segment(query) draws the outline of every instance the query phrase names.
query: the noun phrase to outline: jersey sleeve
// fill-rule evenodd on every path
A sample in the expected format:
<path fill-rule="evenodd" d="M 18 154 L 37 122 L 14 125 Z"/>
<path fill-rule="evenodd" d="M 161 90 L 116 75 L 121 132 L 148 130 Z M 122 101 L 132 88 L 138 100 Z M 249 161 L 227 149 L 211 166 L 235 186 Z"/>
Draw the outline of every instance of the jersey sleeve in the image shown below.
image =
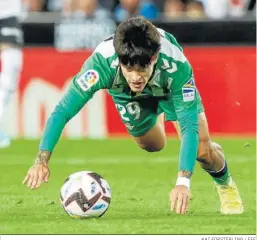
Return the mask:
<path fill-rule="evenodd" d="M 43 134 L 40 144 L 40 150 L 52 152 L 55 146 L 58 141 L 65 126 L 83 107 L 89 100 L 93 97 L 94 93 L 101 89 L 107 89 L 111 84 L 111 79 L 108 75 L 108 71 L 105 70 L 102 64 L 98 61 L 97 56 L 91 56 L 85 63 L 82 68 L 80 72 L 74 77 L 70 86 L 68 90 L 63 97 L 56 106 L 54 110 L 48 120 L 45 128 Z"/>
<path fill-rule="evenodd" d="M 176 39 L 173 35 L 167 32 L 165 32 L 165 37 L 173 44 L 177 47 L 178 47 L 178 48 L 182 53 L 183 51 L 183 49 L 181 45 L 180 46 Z"/>
<path fill-rule="evenodd" d="M 181 145 L 179 161 L 179 171 L 188 171 L 193 172 L 194 166 L 196 161 L 199 142 L 199 137 L 198 128 L 199 128 L 197 107 L 196 90 L 195 82 L 193 76 L 191 67 L 188 63 L 184 63 L 181 67 L 181 71 L 178 70 L 178 74 L 174 77 L 173 82 L 171 86 L 173 95 L 173 102 L 175 110 L 181 131 Z"/>

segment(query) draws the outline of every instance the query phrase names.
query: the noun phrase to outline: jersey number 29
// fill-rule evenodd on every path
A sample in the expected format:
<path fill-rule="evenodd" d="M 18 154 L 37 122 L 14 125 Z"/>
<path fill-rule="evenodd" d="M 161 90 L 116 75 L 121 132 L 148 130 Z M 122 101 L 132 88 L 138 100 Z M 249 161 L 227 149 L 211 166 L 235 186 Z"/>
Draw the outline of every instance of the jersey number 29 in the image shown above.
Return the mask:
<path fill-rule="evenodd" d="M 134 116 L 134 120 L 136 120 L 140 118 L 140 107 L 138 103 L 138 102 L 133 101 L 135 102 L 133 102 L 128 103 L 126 106 L 124 106 L 120 104 L 115 104 L 116 107 L 120 114 L 121 118 L 125 121 L 130 121 L 130 118 L 125 116 L 127 113 L 133 116 Z"/>

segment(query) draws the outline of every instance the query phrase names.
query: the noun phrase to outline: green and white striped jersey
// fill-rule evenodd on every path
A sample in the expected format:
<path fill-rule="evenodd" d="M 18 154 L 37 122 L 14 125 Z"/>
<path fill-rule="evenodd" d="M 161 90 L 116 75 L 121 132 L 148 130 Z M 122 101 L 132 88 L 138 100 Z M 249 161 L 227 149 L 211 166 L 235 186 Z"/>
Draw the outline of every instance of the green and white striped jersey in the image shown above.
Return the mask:
<path fill-rule="evenodd" d="M 135 101 L 138 99 L 166 97 L 172 99 L 172 107 L 174 110 L 182 131 L 182 144 L 180 154 L 180 169 L 192 171 L 197 156 L 198 140 L 198 114 L 197 109 L 200 104 L 200 98 L 194 82 L 192 67 L 183 53 L 183 49 L 172 35 L 158 28 L 161 35 L 161 48 L 158 54 L 157 62 L 155 66 L 154 71 L 148 83 L 142 92 L 136 94 L 131 91 L 126 80 L 123 75 L 119 65 L 119 61 L 113 45 L 113 38 L 111 37 L 100 43 L 92 54 L 85 62 L 80 72 L 74 78 L 69 89 L 63 98 L 57 105 L 54 111 L 48 121 L 41 141 L 40 148 L 42 150 L 52 151 L 56 144 L 66 123 L 79 112 L 82 107 L 93 97 L 94 93 L 101 89 L 106 89 L 111 96 L 116 99 L 122 99 Z M 168 103 L 167 109 L 171 108 Z"/>

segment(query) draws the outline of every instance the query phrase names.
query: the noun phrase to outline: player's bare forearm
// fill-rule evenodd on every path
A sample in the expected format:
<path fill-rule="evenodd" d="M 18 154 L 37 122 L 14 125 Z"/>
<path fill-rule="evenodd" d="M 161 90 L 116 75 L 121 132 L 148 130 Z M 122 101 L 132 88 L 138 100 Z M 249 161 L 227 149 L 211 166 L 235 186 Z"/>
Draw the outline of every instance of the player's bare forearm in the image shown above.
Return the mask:
<path fill-rule="evenodd" d="M 35 164 L 48 164 L 49 161 L 51 156 L 51 152 L 47 151 L 40 150 L 38 153 L 37 158 L 36 156 Z"/>

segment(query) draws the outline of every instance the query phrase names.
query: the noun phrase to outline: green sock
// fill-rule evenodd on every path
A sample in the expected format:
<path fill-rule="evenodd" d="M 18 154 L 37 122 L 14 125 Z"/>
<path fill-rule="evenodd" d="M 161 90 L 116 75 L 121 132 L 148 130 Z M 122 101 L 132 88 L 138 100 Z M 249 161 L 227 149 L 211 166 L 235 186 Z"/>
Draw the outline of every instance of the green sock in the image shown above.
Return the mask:
<path fill-rule="evenodd" d="M 231 176 L 227 170 L 224 175 L 219 177 L 216 177 L 212 176 L 213 179 L 217 184 L 222 185 L 228 185 L 230 183 L 231 177 Z"/>
<path fill-rule="evenodd" d="M 206 172 L 208 172 L 216 183 L 220 185 L 227 185 L 229 184 L 231 180 L 231 176 L 228 170 L 226 161 L 225 160 L 225 164 L 224 166 L 221 170 L 217 172 L 206 170 Z"/>

